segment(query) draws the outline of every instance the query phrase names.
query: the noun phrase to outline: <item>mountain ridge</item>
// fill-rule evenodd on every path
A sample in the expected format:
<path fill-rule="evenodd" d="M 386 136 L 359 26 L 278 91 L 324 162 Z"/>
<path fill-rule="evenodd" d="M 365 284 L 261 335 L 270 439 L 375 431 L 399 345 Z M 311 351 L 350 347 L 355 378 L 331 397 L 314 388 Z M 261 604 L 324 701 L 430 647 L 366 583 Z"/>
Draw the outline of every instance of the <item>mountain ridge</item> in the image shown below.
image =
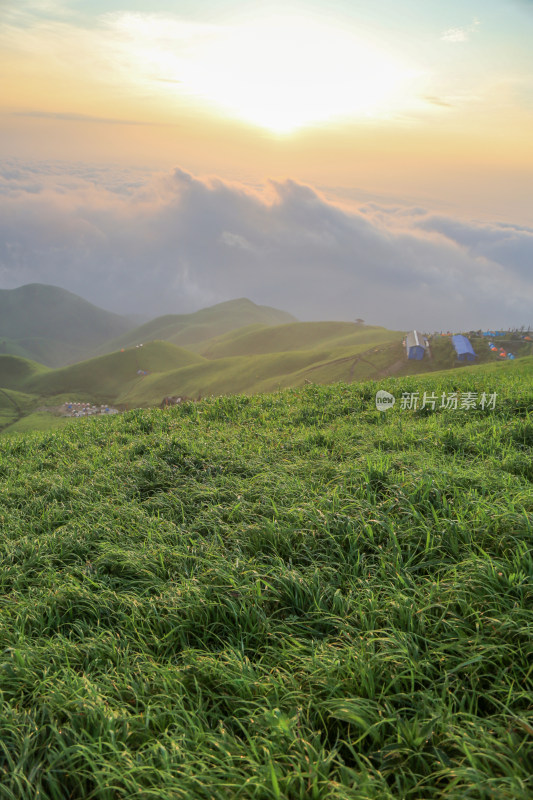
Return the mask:
<path fill-rule="evenodd" d="M 194 345 L 248 325 L 268 326 L 297 322 L 291 314 L 266 305 L 259 305 L 244 297 L 228 300 L 189 313 L 164 315 L 139 323 L 139 318 L 125 316 L 108 311 L 61 287 L 46 284 L 32 283 L 12 289 L 0 289 L 0 354 L 18 356 L 55 369 L 150 341 L 167 341 L 177 346 Z"/>

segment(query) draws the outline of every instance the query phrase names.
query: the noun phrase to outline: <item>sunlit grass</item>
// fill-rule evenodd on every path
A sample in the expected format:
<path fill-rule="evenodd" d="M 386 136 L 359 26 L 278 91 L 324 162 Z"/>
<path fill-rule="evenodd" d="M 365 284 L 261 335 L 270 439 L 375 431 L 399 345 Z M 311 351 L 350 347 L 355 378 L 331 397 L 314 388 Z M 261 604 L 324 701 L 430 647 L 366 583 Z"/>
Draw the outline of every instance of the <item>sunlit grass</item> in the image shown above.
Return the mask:
<path fill-rule="evenodd" d="M 526 800 L 533 794 L 532 644 L 533 386 L 530 373 L 501 369 L 388 380 L 380 384 L 313 386 L 263 396 L 218 398 L 161 411 L 134 411 L 112 419 L 79 420 L 59 432 L 10 436 L 0 441 L 0 646 L 0 798 L 55 800 L 71 798 L 356 798 L 458 798 Z M 380 415 L 373 402 L 375 391 L 498 392 L 495 411 L 466 410 L 411 413 L 397 408 Z"/>

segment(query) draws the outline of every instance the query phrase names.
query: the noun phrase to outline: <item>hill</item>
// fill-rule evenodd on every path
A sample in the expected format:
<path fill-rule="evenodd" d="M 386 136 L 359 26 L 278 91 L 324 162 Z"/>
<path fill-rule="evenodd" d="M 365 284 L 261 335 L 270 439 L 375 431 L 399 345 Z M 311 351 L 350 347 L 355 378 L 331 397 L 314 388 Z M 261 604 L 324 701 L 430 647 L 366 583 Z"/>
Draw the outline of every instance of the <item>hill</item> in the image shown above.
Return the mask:
<path fill-rule="evenodd" d="M 0 384 L 9 389 L 33 393 L 35 410 L 42 406 L 54 409 L 66 400 L 112 404 L 121 408 L 159 406 L 165 397 L 174 396 L 196 399 L 207 396 L 240 393 L 252 394 L 311 383 L 323 384 L 344 381 L 378 380 L 391 375 L 419 375 L 447 369 L 471 370 L 470 364 L 458 365 L 449 337 L 436 337 L 432 340 L 431 357 L 418 362 L 407 360 L 401 343 L 402 333 L 348 323 L 326 322 L 322 323 L 293 323 L 277 326 L 248 326 L 197 344 L 194 348 L 179 348 L 168 342 L 150 342 L 53 371 L 21 358 L 0 356 Z M 13 430 L 48 427 L 54 423 L 41 412 L 34 411 L 26 421 L 19 420 Z M 480 340 L 474 343 L 480 364 L 499 361 L 488 348 L 486 341 Z"/>
<path fill-rule="evenodd" d="M 105 341 L 124 333 L 132 327 L 132 323 L 126 318 L 99 308 L 74 294 L 58 287 L 39 284 L 30 284 L 11 290 L 0 290 L 0 353 L 23 356 L 50 366 L 58 366 L 68 362 L 75 362 L 91 353 Z"/>
<path fill-rule="evenodd" d="M 478 800 L 528 800 L 533 795 L 531 628 L 533 473 L 533 373 L 524 360 L 436 374 L 384 380 L 379 383 L 307 386 L 267 395 L 216 398 L 163 411 L 132 411 L 111 419 L 80 421 L 59 432 L 8 437 L 0 440 L 0 575 L 2 659 L 0 666 L 1 788 L 7 798 L 58 800 L 65 798 L 262 798 Z M 375 411 L 376 389 L 394 393 L 495 395 L 494 409 L 466 408 Z"/>
<path fill-rule="evenodd" d="M 8 355 L 0 355 L 0 388 L 15 390 L 24 390 L 27 384 L 35 377 L 48 373 L 50 370 L 45 366 L 21 357 Z"/>
<path fill-rule="evenodd" d="M 166 315 L 155 319 L 130 331 L 126 334 L 110 341 L 100 348 L 101 352 L 109 352 L 117 349 L 129 347 L 152 340 L 164 340 L 183 347 L 193 345 L 235 329 L 251 325 L 274 325 L 294 321 L 294 317 L 286 312 L 265 306 L 258 305 L 245 298 L 225 302 L 188 314 Z"/>
<path fill-rule="evenodd" d="M 44 397 L 68 394 L 84 394 L 89 401 L 115 401 L 119 395 L 126 396 L 131 389 L 145 380 L 151 374 L 203 363 L 204 359 L 200 356 L 166 342 L 152 341 L 143 346 L 90 359 L 61 369 L 36 372 L 30 374 L 26 380 L 18 384 L 29 391 Z"/>
<path fill-rule="evenodd" d="M 195 350 L 210 359 L 242 355 L 258 355 L 321 348 L 349 348 L 353 345 L 358 346 L 365 343 L 369 346 L 373 346 L 381 341 L 390 341 L 392 337 L 401 338 L 401 334 L 379 327 L 359 325 L 352 323 L 324 321 L 326 322 L 297 322 L 274 326 L 250 326 L 236 330 L 196 346 Z"/>

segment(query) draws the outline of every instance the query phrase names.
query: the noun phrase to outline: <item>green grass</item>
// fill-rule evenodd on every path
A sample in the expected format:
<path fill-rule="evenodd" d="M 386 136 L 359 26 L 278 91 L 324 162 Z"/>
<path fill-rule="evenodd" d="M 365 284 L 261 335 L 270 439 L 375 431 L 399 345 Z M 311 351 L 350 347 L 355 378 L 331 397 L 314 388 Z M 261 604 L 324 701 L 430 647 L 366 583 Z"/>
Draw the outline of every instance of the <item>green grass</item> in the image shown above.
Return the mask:
<path fill-rule="evenodd" d="M 34 396 L 13 390 L 4 389 L 0 389 L 0 432 L 30 414 L 35 405 L 35 400 Z"/>
<path fill-rule="evenodd" d="M 55 415 L 47 411 L 33 411 L 18 419 L 12 421 L 3 431 L 4 434 L 23 433 L 31 431 L 47 431 L 59 429 L 70 423 L 76 422 L 70 418 Z"/>
<path fill-rule="evenodd" d="M 533 514 L 533 371 L 530 358 L 519 362 L 358 385 L 308 386 L 268 395 L 220 397 L 161 411 L 133 411 L 117 418 L 80 420 L 58 432 L 7 436 L 0 443 L 0 604 L 0 798 L 23 800 L 115 800 L 119 798 L 368 799 L 527 800 L 533 795 L 532 540 Z M 394 392 L 497 392 L 496 410 L 419 411 L 376 411 L 373 398 L 378 387 Z"/>
<path fill-rule="evenodd" d="M 0 356 L 0 378 L 3 387 L 29 392 L 41 398 L 72 394 L 81 395 L 88 400 L 113 400 L 120 394 L 126 394 L 131 388 L 145 380 L 147 376 L 137 374 L 139 370 L 149 373 L 162 372 L 194 364 L 201 364 L 205 362 L 201 356 L 168 343 L 168 342 L 149 342 L 141 348 L 135 348 L 98 357 L 59 369 L 49 369 L 39 364 L 14 356 Z"/>

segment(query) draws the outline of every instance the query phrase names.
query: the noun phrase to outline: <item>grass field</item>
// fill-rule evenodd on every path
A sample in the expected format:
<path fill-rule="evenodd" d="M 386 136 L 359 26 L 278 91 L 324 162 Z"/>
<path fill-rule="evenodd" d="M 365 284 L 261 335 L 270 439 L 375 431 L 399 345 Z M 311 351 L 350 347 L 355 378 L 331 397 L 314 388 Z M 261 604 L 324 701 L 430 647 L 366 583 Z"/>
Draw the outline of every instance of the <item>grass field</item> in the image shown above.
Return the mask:
<path fill-rule="evenodd" d="M 310 385 L 268 395 L 214 398 L 161 411 L 132 411 L 115 418 L 79 420 L 58 432 L 7 436 L 0 441 L 0 584 L 0 799 L 5 800 L 114 800 L 124 798 L 277 800 L 370 799 L 529 800 L 533 794 L 532 530 L 533 526 L 533 372 L 531 358 L 518 362 L 362 384 Z M 496 393 L 495 409 L 401 410 L 401 392 Z M 399 398 L 390 412 L 376 412 L 373 396 L 382 387 Z"/>

